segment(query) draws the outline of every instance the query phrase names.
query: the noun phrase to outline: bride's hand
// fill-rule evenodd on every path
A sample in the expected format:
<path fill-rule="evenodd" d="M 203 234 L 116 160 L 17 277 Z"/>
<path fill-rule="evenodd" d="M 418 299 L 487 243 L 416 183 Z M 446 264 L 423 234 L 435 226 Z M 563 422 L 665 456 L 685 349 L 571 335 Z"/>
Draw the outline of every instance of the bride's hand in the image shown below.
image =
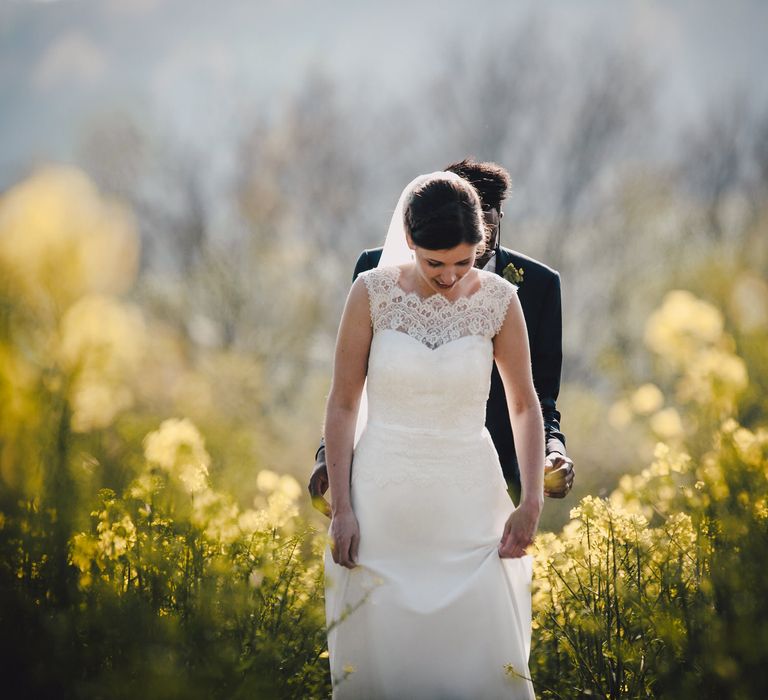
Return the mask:
<path fill-rule="evenodd" d="M 353 511 L 349 509 L 338 513 L 333 513 L 330 530 L 332 555 L 335 563 L 350 569 L 354 568 L 357 564 L 360 535 L 358 521 Z"/>
<path fill-rule="evenodd" d="M 526 549 L 533 541 L 542 508 L 538 503 L 528 503 L 524 502 L 512 513 L 506 522 L 501 540 L 498 549 L 499 556 L 503 558 L 517 558 L 526 554 Z"/>

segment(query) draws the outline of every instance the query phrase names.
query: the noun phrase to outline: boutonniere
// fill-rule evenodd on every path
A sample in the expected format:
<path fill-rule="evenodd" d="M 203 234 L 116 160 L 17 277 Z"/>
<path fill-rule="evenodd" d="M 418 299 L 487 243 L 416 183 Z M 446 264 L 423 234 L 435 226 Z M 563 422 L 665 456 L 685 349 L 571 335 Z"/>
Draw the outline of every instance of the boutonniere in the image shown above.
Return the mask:
<path fill-rule="evenodd" d="M 505 279 L 518 287 L 522 284 L 524 276 L 524 270 L 522 267 L 516 268 L 513 263 L 509 263 L 504 269 L 502 274 Z"/>

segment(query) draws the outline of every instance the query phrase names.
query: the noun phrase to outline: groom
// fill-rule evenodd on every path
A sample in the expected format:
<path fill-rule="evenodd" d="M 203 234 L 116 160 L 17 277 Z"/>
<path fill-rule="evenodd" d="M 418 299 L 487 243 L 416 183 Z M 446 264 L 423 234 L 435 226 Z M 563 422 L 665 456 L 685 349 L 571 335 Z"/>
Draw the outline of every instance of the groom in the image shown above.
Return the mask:
<path fill-rule="evenodd" d="M 500 245 L 501 204 L 510 186 L 510 177 L 505 169 L 495 163 L 466 160 L 445 167 L 473 184 L 479 194 L 489 234 L 489 240 L 485 253 L 476 260 L 476 267 L 501 275 L 518 286 L 518 295 L 527 325 L 534 384 L 540 400 L 545 428 L 546 452 L 544 489 L 547 497 L 564 498 L 572 487 L 574 476 L 573 462 L 566 455 L 564 436 L 560 430 L 560 414 L 555 407 L 559 391 L 562 360 L 562 328 L 560 279 L 558 273 L 541 263 Z M 520 475 L 504 388 L 498 371 L 494 363 L 486 415 L 486 424 L 498 453 L 503 472 L 515 501 L 519 501 Z M 328 488 L 328 479 L 324 443 L 320 444 L 308 489 L 316 507 L 327 513 L 327 504 L 322 497 Z M 354 271 L 353 279 L 363 272 L 377 266 L 382 253 L 382 247 L 364 251 L 360 256 Z"/>

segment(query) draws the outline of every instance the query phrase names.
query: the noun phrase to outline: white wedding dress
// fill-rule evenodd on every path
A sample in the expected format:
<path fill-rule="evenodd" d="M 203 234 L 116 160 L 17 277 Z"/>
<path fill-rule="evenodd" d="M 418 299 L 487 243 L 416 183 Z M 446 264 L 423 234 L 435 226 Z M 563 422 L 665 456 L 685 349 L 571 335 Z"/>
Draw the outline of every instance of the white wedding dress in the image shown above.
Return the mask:
<path fill-rule="evenodd" d="M 484 425 L 493 359 L 492 337 L 499 331 L 515 287 L 495 274 L 481 272 L 481 288 L 472 295 L 451 302 L 438 293 L 425 299 L 399 288 L 399 268 L 389 266 L 362 273 L 369 295 L 373 331 L 367 379 L 368 422 L 353 455 L 351 496 L 360 529 L 359 565 L 351 571 L 335 564 L 328 549 L 325 557 L 328 639 L 335 698 L 416 700 L 429 699 L 534 698 L 528 670 L 531 627 L 531 558 L 501 559 L 497 551 L 504 525 L 514 506 L 507 493 L 496 450 Z"/>

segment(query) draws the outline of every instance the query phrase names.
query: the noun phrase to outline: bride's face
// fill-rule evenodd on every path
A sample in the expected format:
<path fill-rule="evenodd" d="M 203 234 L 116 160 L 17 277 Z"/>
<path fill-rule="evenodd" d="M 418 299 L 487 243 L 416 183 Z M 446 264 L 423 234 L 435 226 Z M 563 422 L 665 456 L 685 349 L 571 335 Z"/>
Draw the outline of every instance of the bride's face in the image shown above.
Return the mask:
<path fill-rule="evenodd" d="M 421 278 L 433 291 L 446 292 L 454 288 L 461 280 L 474 266 L 477 249 L 477 245 L 463 243 L 453 248 L 441 250 L 431 250 L 412 245 L 418 274 Z"/>

